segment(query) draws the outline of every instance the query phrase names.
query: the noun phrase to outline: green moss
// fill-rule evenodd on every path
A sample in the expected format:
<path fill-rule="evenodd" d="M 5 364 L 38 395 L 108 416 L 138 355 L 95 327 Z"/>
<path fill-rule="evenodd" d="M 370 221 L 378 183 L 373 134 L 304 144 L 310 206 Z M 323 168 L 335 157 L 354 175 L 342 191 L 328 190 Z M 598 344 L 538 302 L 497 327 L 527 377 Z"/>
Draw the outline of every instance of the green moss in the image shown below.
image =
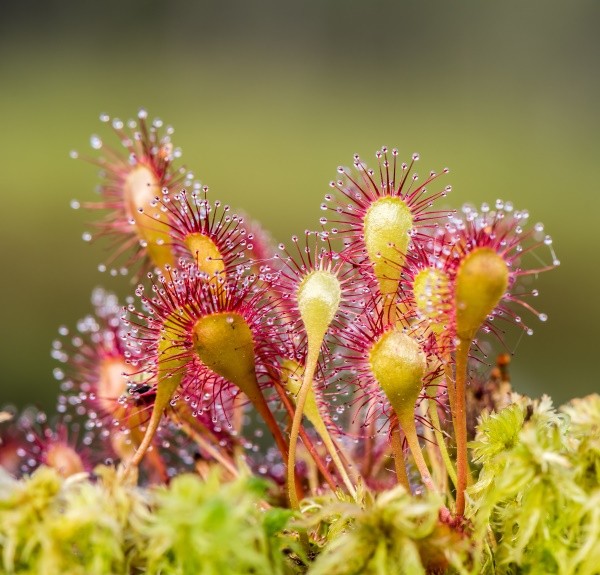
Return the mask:
<path fill-rule="evenodd" d="M 103 467 L 96 469 L 97 477 L 93 482 L 84 474 L 64 480 L 53 470 L 42 467 L 32 477 L 17 482 L 2 474 L 0 481 L 2 498 L 0 502 L 0 547 L 2 554 L 2 574 L 42 574 L 97 575 L 134 573 L 177 574 L 265 573 L 277 575 L 297 572 L 283 549 L 294 549 L 295 539 L 285 537 L 281 532 L 290 516 L 287 510 L 270 509 L 264 499 L 267 485 L 253 478 L 241 479 L 233 483 L 222 484 L 216 471 L 205 481 L 194 475 L 179 475 L 168 488 L 141 489 L 121 478 L 114 469 Z"/>
<path fill-rule="evenodd" d="M 470 542 L 462 535 L 439 521 L 439 514 L 442 503 L 440 497 L 429 492 L 422 497 L 413 497 L 401 485 L 391 490 L 380 494 L 373 500 L 369 493 L 358 502 L 335 502 L 331 499 L 311 501 L 309 517 L 304 523 L 322 534 L 324 544 L 321 553 L 308 571 L 309 575 L 360 575 L 399 574 L 412 575 L 442 572 L 453 565 L 461 571 L 470 561 Z"/>
<path fill-rule="evenodd" d="M 496 573 L 536 573 L 591 574 L 598 573 L 600 532 L 600 485 L 598 481 L 598 451 L 591 446 L 598 445 L 598 399 L 595 395 L 584 402 L 577 402 L 557 412 L 547 397 L 535 402 L 522 398 L 498 414 L 483 417 L 474 446 L 476 457 L 482 466 L 478 481 L 468 490 L 472 499 L 471 516 L 475 526 L 475 537 L 481 537 L 493 530 L 495 551 Z"/>
<path fill-rule="evenodd" d="M 472 450 L 479 472 L 469 491 L 469 523 L 458 527 L 441 522 L 438 514 L 444 501 L 430 493 L 417 498 L 399 487 L 376 496 L 360 485 L 357 500 L 340 500 L 332 492 L 303 502 L 303 517 L 292 521 L 291 511 L 268 505 L 267 482 L 247 476 L 225 484 L 216 470 L 204 480 L 195 475 L 178 475 L 168 487 L 140 488 L 112 467 L 98 467 L 93 477 L 83 473 L 66 479 L 50 468 L 42 467 L 31 476 L 17 481 L 0 469 L 0 572 L 10 574 L 162 574 L 234 574 L 313 575 L 465 573 L 487 575 L 557 573 L 564 575 L 594 575 L 600 564 L 600 396 L 592 396 L 555 410 L 547 397 L 535 402 L 515 395 L 513 404 L 498 413 L 482 415 Z M 298 530 L 308 530 L 312 535 L 311 553 L 307 556 L 298 544 Z"/>

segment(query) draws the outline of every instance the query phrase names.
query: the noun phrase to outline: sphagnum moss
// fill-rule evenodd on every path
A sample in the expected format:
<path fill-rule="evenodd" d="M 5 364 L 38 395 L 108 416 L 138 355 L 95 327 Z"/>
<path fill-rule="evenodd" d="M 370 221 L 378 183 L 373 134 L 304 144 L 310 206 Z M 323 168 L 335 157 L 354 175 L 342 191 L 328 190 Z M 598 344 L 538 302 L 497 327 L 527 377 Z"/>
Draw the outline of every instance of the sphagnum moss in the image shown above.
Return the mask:
<path fill-rule="evenodd" d="M 111 261 L 126 251 L 148 276 L 138 273 L 137 306 L 131 298 L 122 309 L 110 293 L 94 291 L 95 316 L 87 316 L 72 332 L 63 326 L 53 348 L 61 389 L 57 420 L 31 410 L 18 416 L 7 410 L 0 423 L 0 554 L 3 573 L 134 574 L 434 574 L 600 573 L 600 397 L 578 399 L 556 411 L 547 397 L 537 401 L 509 394 L 505 359 L 487 382 L 474 379 L 472 365 L 482 360 L 482 338 L 501 338 L 500 319 L 534 332 L 519 310 L 546 320 L 527 300 L 538 292 L 520 285 L 520 278 L 556 267 L 559 263 L 542 225 L 527 226 L 528 213 L 499 200 L 478 210 L 466 205 L 460 215 L 436 204 L 451 190 L 432 172 L 422 179 L 414 170 L 419 154 L 402 164 L 397 151 L 379 150 L 375 170 L 355 156 L 353 169 L 342 168 L 322 208 L 331 212 L 291 250 L 271 248 L 266 231 L 214 199 L 185 169 L 172 167 L 180 153 L 171 140 L 172 130 L 142 111 L 135 122 L 112 121 L 125 155 L 94 135 L 91 146 L 105 155 L 93 161 L 103 166 L 102 203 L 82 205 L 109 210 L 98 233 L 117 240 Z M 477 420 L 474 442 L 467 442 Z"/>

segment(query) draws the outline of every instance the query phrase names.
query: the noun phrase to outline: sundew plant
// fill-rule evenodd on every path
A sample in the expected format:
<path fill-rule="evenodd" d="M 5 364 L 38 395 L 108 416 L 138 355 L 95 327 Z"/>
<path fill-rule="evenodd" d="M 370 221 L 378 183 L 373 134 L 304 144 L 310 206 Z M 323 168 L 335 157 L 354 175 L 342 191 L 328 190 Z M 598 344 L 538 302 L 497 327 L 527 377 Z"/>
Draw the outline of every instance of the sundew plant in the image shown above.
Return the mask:
<path fill-rule="evenodd" d="M 419 157 L 383 147 L 369 164 L 356 154 L 350 167 L 338 167 L 314 227 L 277 246 L 259 223 L 224 203 L 180 164 L 181 151 L 172 142 L 173 129 L 141 112 L 129 122 L 100 116 L 113 129 L 91 139 L 92 153 L 82 158 L 101 167 L 98 201 L 73 201 L 97 220 L 83 239 L 106 242 L 109 258 L 98 267 L 112 275 L 130 275 L 135 288 L 125 301 L 98 287 L 92 293 L 92 313 L 73 327 L 61 327 L 52 348 L 59 388 L 56 414 L 5 409 L 0 424 L 0 559 L 3 573 L 309 574 L 544 573 L 600 574 L 600 397 L 592 396 L 555 410 L 548 396 L 536 401 L 511 392 L 505 331 L 513 324 L 528 335 L 548 317 L 534 306 L 537 276 L 560 265 L 550 239 L 541 223 L 531 223 L 528 212 L 503 199 L 477 207 L 448 208 L 448 169 L 419 172 Z"/>

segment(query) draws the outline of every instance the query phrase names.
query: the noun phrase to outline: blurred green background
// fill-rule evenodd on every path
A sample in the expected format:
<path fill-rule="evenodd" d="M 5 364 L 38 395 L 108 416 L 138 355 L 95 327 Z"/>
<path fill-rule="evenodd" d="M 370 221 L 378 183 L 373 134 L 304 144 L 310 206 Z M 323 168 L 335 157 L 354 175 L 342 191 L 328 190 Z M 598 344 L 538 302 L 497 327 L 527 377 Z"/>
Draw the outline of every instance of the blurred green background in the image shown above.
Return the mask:
<path fill-rule="evenodd" d="M 319 205 L 338 164 L 350 165 L 354 151 L 370 161 L 380 145 L 397 146 L 403 158 L 420 151 L 420 172 L 451 167 L 445 181 L 455 188 L 448 200 L 454 206 L 504 198 L 530 210 L 532 222 L 543 221 L 552 236 L 562 267 L 539 278 L 537 306 L 550 315 L 548 324 L 530 318 L 536 333 L 532 338 L 508 338 L 516 352 L 511 371 L 518 390 L 536 395 L 549 391 L 558 402 L 599 389 L 597 361 L 600 318 L 599 162 L 600 158 L 600 2 L 544 0 L 486 2 L 309 0 L 299 1 L 67 1 L 4 3 L 0 11 L 0 76 L 1 288 L 0 403 L 53 405 L 56 390 L 49 350 L 59 325 L 71 326 L 90 310 L 89 295 L 97 284 L 127 294 L 129 280 L 98 273 L 97 265 L 107 257 L 102 246 L 80 241 L 94 214 L 69 209 L 70 199 L 93 200 L 97 171 L 93 166 L 68 159 L 70 149 L 89 151 L 89 134 L 109 135 L 109 129 L 97 121 L 102 112 L 126 119 L 143 106 L 176 128 L 174 142 L 183 148 L 185 164 L 212 190 L 211 194 L 261 220 L 280 241 L 315 225 L 321 215 Z"/>

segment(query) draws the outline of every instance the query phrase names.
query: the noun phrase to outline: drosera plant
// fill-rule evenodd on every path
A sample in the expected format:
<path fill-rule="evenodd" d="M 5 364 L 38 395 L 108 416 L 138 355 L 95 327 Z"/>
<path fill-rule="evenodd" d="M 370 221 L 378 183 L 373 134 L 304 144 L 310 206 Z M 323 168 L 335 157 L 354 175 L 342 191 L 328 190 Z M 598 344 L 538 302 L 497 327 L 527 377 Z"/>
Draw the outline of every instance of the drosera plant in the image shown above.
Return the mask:
<path fill-rule="evenodd" d="M 95 134 L 90 137 L 91 149 L 103 151 L 103 155 L 85 158 L 101 167 L 101 182 L 98 189 L 101 201 L 82 203 L 85 208 L 107 211 L 104 219 L 96 222 L 97 236 L 108 236 L 114 241 L 109 263 L 113 263 L 126 253 L 125 265 L 141 264 L 142 270 L 155 266 L 161 267 L 174 262 L 174 254 L 169 245 L 169 236 L 164 221 L 160 221 L 160 209 L 156 199 L 164 192 L 177 191 L 184 185 L 190 186 L 194 176 L 182 167 L 175 167 L 181 155 L 181 149 L 174 147 L 171 139 L 173 128 L 165 125 L 158 117 L 149 123 L 147 111 L 140 110 L 135 120 L 124 121 L 103 114 L 99 117 L 102 123 L 110 124 L 122 150 L 105 143 L 103 138 Z M 86 231 L 83 236 L 86 241 L 93 240 L 94 234 Z M 78 209 L 82 204 L 75 200 L 71 205 Z M 80 157 L 78 152 L 73 151 L 70 155 L 74 158 Z M 100 264 L 102 269 L 106 269 L 106 264 Z"/>
<path fill-rule="evenodd" d="M 314 234 L 314 243 L 309 240 L 311 233 L 307 231 L 305 249 L 297 248 L 298 256 L 294 258 L 288 254 L 279 272 L 269 282 L 271 289 L 281 297 L 281 305 L 287 312 L 284 318 L 286 332 L 304 334 L 302 358 L 298 363 L 298 350 L 294 350 L 296 357 L 286 360 L 296 362 L 294 373 L 302 375 L 298 390 L 290 390 L 291 378 L 287 378 L 286 390 L 294 396 L 294 413 L 292 421 L 287 469 L 288 492 L 291 506 L 295 509 L 300 509 L 296 492 L 295 469 L 296 446 L 304 413 L 315 428 L 349 493 L 355 496 L 355 488 L 338 453 L 339 447 L 334 444 L 315 399 L 314 380 L 322 347 L 327 353 L 326 338 L 334 321 L 340 322 L 340 314 L 348 314 L 347 303 L 355 300 L 355 295 L 348 291 L 353 289 L 352 279 L 338 276 L 344 264 L 331 249 L 319 248 L 319 234 Z M 299 240 L 295 235 L 291 240 L 297 245 Z M 280 249 L 285 250 L 283 244 Z"/>
<path fill-rule="evenodd" d="M 100 288 L 92 292 L 93 312 L 72 329 L 63 326 L 52 348 L 60 390 L 56 417 L 5 410 L 0 425 L 0 547 L 4 571 L 11 573 L 57 572 L 199 573 L 598 573 L 595 557 L 600 530 L 596 506 L 600 491 L 599 404 L 597 396 L 554 411 L 548 399 L 536 401 L 509 394 L 505 358 L 487 382 L 473 380 L 474 364 L 490 364 L 481 339 L 503 340 L 504 324 L 513 323 L 532 335 L 531 318 L 547 321 L 528 301 L 538 292 L 520 281 L 560 265 L 542 224 L 528 225 L 529 214 L 504 201 L 455 211 L 446 207 L 448 169 L 417 175 L 418 153 L 402 163 L 398 150 L 383 148 L 375 154 L 375 169 L 355 155 L 351 169 L 340 167 L 323 204 L 319 227 L 276 247 L 258 223 L 219 201 L 185 168 L 175 166 L 181 154 L 171 141 L 173 131 L 141 111 L 133 121 L 111 120 L 120 149 L 106 137 L 92 136 L 93 162 L 102 168 L 99 203 L 73 201 L 73 206 L 106 210 L 96 236 L 110 236 L 108 262 L 123 261 L 121 273 L 130 274 L 137 287 L 125 303 Z M 25 526 L 34 525 L 34 535 L 28 539 Z M 89 514 L 100 518 L 95 528 Z"/>

